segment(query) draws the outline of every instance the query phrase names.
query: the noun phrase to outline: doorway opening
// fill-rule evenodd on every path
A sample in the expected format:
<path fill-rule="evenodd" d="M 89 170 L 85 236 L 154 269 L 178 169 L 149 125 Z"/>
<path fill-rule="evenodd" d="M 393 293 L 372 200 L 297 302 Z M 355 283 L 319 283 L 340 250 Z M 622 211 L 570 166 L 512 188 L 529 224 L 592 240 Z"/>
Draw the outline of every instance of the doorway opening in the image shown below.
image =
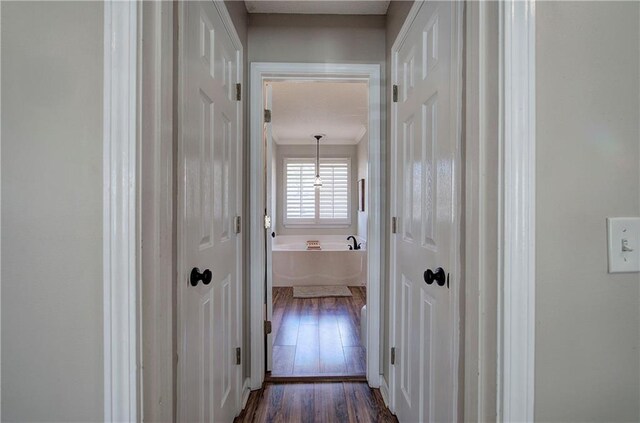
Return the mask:
<path fill-rule="evenodd" d="M 380 65 L 353 65 L 253 63 L 251 78 L 251 258 L 251 387 L 259 387 L 266 378 L 328 377 L 333 378 L 365 378 L 373 388 L 379 386 L 380 328 L 380 258 L 381 234 L 380 225 L 381 171 L 380 148 Z M 319 178 L 322 186 L 315 186 Z"/>
<path fill-rule="evenodd" d="M 266 171 L 267 213 L 271 218 L 271 232 L 267 239 L 267 306 L 270 310 L 272 332 L 266 336 L 267 374 L 270 378 L 346 376 L 365 378 L 366 372 L 366 349 L 367 225 L 368 211 L 365 187 L 368 176 L 368 87 L 366 81 L 331 81 L 315 80 L 265 81 L 263 88 L 269 112 L 265 123 Z"/>

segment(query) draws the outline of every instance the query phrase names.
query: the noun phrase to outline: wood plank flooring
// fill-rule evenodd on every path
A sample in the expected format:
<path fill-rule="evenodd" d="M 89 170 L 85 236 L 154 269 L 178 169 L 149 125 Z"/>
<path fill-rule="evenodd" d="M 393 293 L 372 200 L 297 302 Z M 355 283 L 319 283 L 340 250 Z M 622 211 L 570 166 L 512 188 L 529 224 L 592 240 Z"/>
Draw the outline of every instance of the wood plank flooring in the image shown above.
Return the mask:
<path fill-rule="evenodd" d="M 244 411 L 233 421 L 237 423 L 262 422 L 336 422 L 397 422 L 396 418 L 385 406 L 379 390 L 369 388 L 366 383 L 340 383 L 286 384 L 266 384 L 262 390 L 252 391 Z"/>
<path fill-rule="evenodd" d="M 293 287 L 273 287 L 273 316 L 272 323 L 274 344 L 273 349 L 273 367 L 270 377 L 289 376 L 363 375 L 366 371 L 366 356 L 364 347 L 360 344 L 360 310 L 366 302 L 366 291 L 364 287 L 350 287 L 353 297 L 293 298 Z"/>

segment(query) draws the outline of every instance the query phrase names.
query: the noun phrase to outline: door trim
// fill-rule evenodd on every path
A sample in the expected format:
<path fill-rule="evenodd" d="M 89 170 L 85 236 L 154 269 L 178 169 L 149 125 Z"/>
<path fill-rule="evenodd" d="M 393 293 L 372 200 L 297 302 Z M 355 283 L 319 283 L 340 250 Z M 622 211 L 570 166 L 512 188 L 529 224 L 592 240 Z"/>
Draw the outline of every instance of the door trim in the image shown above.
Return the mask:
<path fill-rule="evenodd" d="M 502 161 L 499 178 L 500 190 L 499 239 L 499 256 L 498 293 L 498 421 L 534 421 L 535 307 L 535 205 L 536 152 L 535 133 L 535 0 L 506 0 L 500 6 L 500 87 L 502 94 L 500 99 L 501 133 L 499 139 Z"/>
<path fill-rule="evenodd" d="M 140 220 L 140 236 L 145 248 L 140 251 L 141 269 L 140 314 L 141 320 L 140 351 L 142 363 L 140 384 L 145 388 L 141 406 L 142 421 L 174 421 L 175 401 L 176 353 L 174 341 L 175 298 L 174 225 L 174 154 L 173 118 L 174 102 L 173 90 L 174 34 L 174 4 L 167 2 L 143 2 L 139 21 L 141 38 L 139 46 L 139 65 L 144 71 L 139 75 L 140 139 L 140 213 L 145 218 Z"/>
<path fill-rule="evenodd" d="M 463 27 L 464 3 L 460 0 L 455 0 L 452 30 L 456 35 L 455 44 L 452 43 L 451 92 L 454 96 L 451 109 L 451 117 L 457 122 L 451 132 L 456 138 L 456 149 L 453 155 L 458 164 L 454 166 L 453 174 L 455 191 L 452 197 L 453 224 L 452 233 L 454 239 L 450 252 L 452 259 L 451 273 L 456 277 L 460 283 L 453 283 L 451 290 L 452 296 L 451 314 L 453 322 L 453 330 L 451 342 L 453 358 L 451 367 L 453 383 L 451 421 L 459 421 L 459 387 L 464 386 L 459 379 L 460 369 L 460 341 L 463 330 L 461 318 L 460 292 L 465 283 L 462 277 L 461 251 L 462 199 L 462 171 L 463 163 L 461 154 L 462 144 L 462 103 Z M 405 40 L 425 0 L 415 0 L 391 48 L 391 83 L 388 87 L 390 91 L 394 84 L 398 84 L 399 76 L 396 69 L 400 47 Z M 395 258 L 396 250 L 393 238 L 389 242 L 390 249 L 389 256 L 389 308 L 389 347 L 395 347 L 397 338 L 395 329 L 397 316 L 396 303 L 396 283 L 394 279 L 396 262 Z M 391 128 L 390 136 L 391 148 L 390 167 L 391 182 L 398 180 L 397 169 L 394 151 L 398 144 L 396 137 L 397 123 L 397 103 L 392 103 L 390 124 Z M 389 355 L 387 355 L 389 368 L 388 405 L 392 412 L 396 414 L 396 367 L 391 365 Z M 392 195 L 390 203 L 390 216 L 397 216 L 397 205 L 396 196 Z"/>
<path fill-rule="evenodd" d="M 104 68 L 103 177 L 103 270 L 104 386 L 104 421 L 137 421 L 140 416 L 139 402 L 141 397 L 138 358 L 139 287 L 137 282 L 139 277 L 138 230 L 139 226 L 137 134 L 138 92 L 137 76 L 138 44 L 138 3 L 130 2 L 106 1 L 104 5 Z"/>
<path fill-rule="evenodd" d="M 499 118 L 498 67 L 499 2 L 471 2 L 466 4 L 466 76 L 465 87 L 466 97 L 465 138 L 465 226 L 463 243 L 464 249 L 465 302 L 464 325 L 464 389 L 462 400 L 465 421 L 487 421 L 496 419 L 497 310 L 498 216 L 498 181 L 499 167 L 498 151 Z"/>
<path fill-rule="evenodd" d="M 263 123 L 263 115 L 262 111 L 263 95 L 262 85 L 265 80 L 274 79 L 312 79 L 367 80 L 369 85 L 369 178 L 367 191 L 371 211 L 369 215 L 367 247 L 368 251 L 367 322 L 368 332 L 367 349 L 367 380 L 371 387 L 380 387 L 380 351 L 381 291 L 382 235 L 381 227 L 382 195 L 381 99 L 381 76 L 380 65 L 376 64 L 275 63 L 252 63 L 250 81 L 251 88 L 250 119 L 250 182 L 250 311 L 251 389 L 259 389 L 264 381 L 266 365 L 265 361 L 263 324 L 265 299 L 264 278 L 264 269 L 266 265 L 266 256 L 263 248 L 265 233 L 263 226 L 263 214 L 265 195 L 262 189 L 265 178 L 261 171 L 264 152 L 261 127 Z M 378 260 L 370 259 L 378 256 Z"/>

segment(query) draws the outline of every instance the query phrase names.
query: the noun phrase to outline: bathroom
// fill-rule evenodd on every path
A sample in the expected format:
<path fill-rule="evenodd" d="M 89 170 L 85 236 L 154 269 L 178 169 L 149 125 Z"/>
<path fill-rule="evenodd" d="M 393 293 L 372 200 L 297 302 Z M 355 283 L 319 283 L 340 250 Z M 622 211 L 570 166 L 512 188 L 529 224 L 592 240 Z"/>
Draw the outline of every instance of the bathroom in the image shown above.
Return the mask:
<path fill-rule="evenodd" d="M 368 210 L 367 197 L 369 131 L 368 126 L 369 88 L 366 82 L 358 81 L 285 80 L 268 82 L 264 85 L 271 121 L 265 125 L 265 139 L 267 146 L 267 207 L 270 211 L 271 227 L 267 243 L 267 270 L 272 292 L 266 294 L 271 317 L 271 335 L 267 337 L 267 360 L 270 377 L 364 377 L 366 370 L 366 349 L 367 235 Z"/>

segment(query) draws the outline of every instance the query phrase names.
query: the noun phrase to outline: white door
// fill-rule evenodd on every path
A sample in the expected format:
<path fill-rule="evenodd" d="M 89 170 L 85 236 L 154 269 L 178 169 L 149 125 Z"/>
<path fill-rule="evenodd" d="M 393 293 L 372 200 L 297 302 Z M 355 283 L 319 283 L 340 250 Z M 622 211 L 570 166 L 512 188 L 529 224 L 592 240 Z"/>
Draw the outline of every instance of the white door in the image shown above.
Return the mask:
<path fill-rule="evenodd" d="M 270 225 L 265 225 L 266 271 L 265 277 L 266 291 L 266 321 L 272 321 L 273 309 L 272 286 L 273 288 L 272 247 L 273 239 L 272 234 L 275 234 L 275 178 L 273 173 L 276 167 L 274 161 L 272 131 L 272 126 L 270 122 L 265 121 L 263 125 L 263 134 L 265 157 L 264 167 L 265 169 L 265 215 L 269 217 L 270 221 Z M 266 371 L 270 372 L 272 369 L 273 337 L 272 333 L 266 334 Z M 272 99 L 272 86 L 268 82 L 264 87 L 264 109 L 271 111 Z"/>
<path fill-rule="evenodd" d="M 240 259 L 241 238 L 234 230 L 234 218 L 239 212 L 238 202 L 239 172 L 238 152 L 240 143 L 241 103 L 236 100 L 236 83 L 239 79 L 240 56 L 225 28 L 218 10 L 219 5 L 211 1 L 181 3 L 180 14 L 179 76 L 180 80 L 179 120 L 180 130 L 179 165 L 179 251 L 180 271 L 178 283 L 179 307 L 178 408 L 180 422 L 231 422 L 239 410 L 240 365 L 236 365 L 236 348 L 240 346 L 239 325 Z"/>
<path fill-rule="evenodd" d="M 396 140 L 393 159 L 395 163 L 395 214 L 397 218 L 396 232 L 393 238 L 395 257 L 393 280 L 395 295 L 395 349 L 394 385 L 395 409 L 400 422 L 450 422 L 454 420 L 454 369 L 453 348 L 454 322 L 452 296 L 447 277 L 455 264 L 455 242 L 453 196 L 457 191 L 454 175 L 457 142 L 456 138 L 455 85 L 455 2 L 423 2 L 395 59 L 398 93 L 396 108 Z M 443 286 L 427 277 L 426 270 L 434 271 L 438 268 L 444 269 Z M 457 284 L 457 275 L 452 273 L 450 283 Z"/>

